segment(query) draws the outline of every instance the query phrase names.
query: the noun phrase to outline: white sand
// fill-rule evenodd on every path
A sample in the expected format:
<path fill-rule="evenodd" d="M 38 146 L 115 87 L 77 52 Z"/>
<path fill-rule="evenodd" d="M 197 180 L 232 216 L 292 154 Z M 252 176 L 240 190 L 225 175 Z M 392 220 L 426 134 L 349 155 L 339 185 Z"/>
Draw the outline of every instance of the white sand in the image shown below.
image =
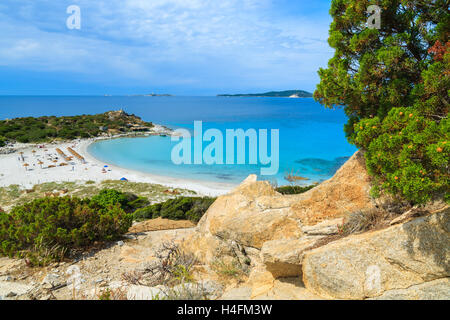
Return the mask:
<path fill-rule="evenodd" d="M 87 151 L 87 147 L 96 140 L 93 139 L 71 141 L 70 143 L 46 144 L 44 149 L 37 148 L 35 144 L 17 144 L 13 147 L 18 151 L 14 153 L 6 155 L 0 155 L 0 187 L 12 185 L 20 185 L 22 188 L 31 189 L 34 185 L 46 182 L 66 182 L 87 181 L 91 180 L 97 182 L 105 180 L 118 180 L 124 177 L 133 182 L 140 182 L 160 184 L 172 188 L 180 188 L 192 190 L 202 195 L 212 196 L 216 196 L 224 194 L 233 189 L 236 185 L 231 184 L 181 179 L 139 172 L 122 168 L 106 163 L 100 161 L 91 156 Z M 56 148 L 60 149 L 68 156 L 72 156 L 66 147 L 71 147 L 82 156 L 86 159 L 85 165 L 75 158 L 66 166 L 60 167 L 59 164 L 66 161 L 56 152 Z M 20 160 L 20 152 L 23 152 L 24 162 Z M 41 168 L 37 161 L 45 162 Z M 23 165 L 25 163 L 29 164 L 27 171 Z M 109 167 L 105 168 L 106 173 L 101 172 L 105 165 Z M 54 168 L 48 168 L 49 165 L 58 165 Z M 57 163 L 52 162 L 57 157 Z M 32 153 L 33 149 L 37 152 Z"/>

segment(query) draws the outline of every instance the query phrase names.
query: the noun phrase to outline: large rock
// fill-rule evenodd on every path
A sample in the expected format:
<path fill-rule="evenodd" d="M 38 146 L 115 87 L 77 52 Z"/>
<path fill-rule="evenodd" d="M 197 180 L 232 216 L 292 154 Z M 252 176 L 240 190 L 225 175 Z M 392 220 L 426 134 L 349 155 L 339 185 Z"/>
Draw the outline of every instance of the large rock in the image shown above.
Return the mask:
<path fill-rule="evenodd" d="M 263 266 L 260 266 L 253 269 L 247 281 L 240 287 L 228 290 L 221 299 L 269 300 L 316 300 L 321 298 L 309 292 L 304 286 L 300 278 L 298 277 L 275 279 L 271 273 L 265 270 Z"/>
<path fill-rule="evenodd" d="M 349 237 L 329 244 L 306 253 L 303 262 L 303 279 L 307 288 L 318 295 L 329 298 L 348 299 L 361 299 L 380 296 L 387 291 L 407 288 L 450 276 L 450 209 L 446 208 L 438 212 L 411 221 L 404 224 L 393 226 L 383 230 Z"/>
<path fill-rule="evenodd" d="M 24 295 L 34 288 L 30 285 L 11 281 L 0 281 L 0 297 L 5 297 L 2 299 L 9 298 Z"/>
<path fill-rule="evenodd" d="M 306 289 L 299 278 L 284 278 L 275 280 L 273 286 L 269 291 L 257 296 L 250 297 L 254 300 L 321 300 L 321 297 L 313 294 Z"/>
<path fill-rule="evenodd" d="M 163 288 L 161 287 L 149 287 L 137 285 L 133 285 L 128 288 L 127 293 L 127 300 L 157 300 L 161 299 L 165 297 L 165 293 Z"/>
<path fill-rule="evenodd" d="M 334 235 L 338 234 L 339 230 L 339 226 L 343 224 L 343 218 L 337 218 L 339 219 L 327 220 L 322 222 L 315 225 L 309 226 L 303 226 L 302 230 L 306 235 L 311 236 L 327 236 Z"/>
<path fill-rule="evenodd" d="M 304 194 L 304 198 L 293 205 L 292 209 L 296 215 L 301 220 L 304 225 L 313 225 L 324 220 L 337 218 L 358 210 L 369 209 L 375 207 L 375 202 L 370 196 L 370 178 L 366 169 L 364 157 L 361 152 L 357 152 L 341 167 L 331 179 L 324 182 Z"/>
<path fill-rule="evenodd" d="M 269 183 L 265 181 L 256 181 L 256 176 L 250 176 L 237 188 L 229 194 L 218 198 L 209 209 L 198 225 L 200 233 L 209 233 L 222 239 L 238 240 L 242 245 L 260 249 L 265 241 L 292 237 L 297 238 L 302 235 L 301 227 L 290 211 L 290 206 L 294 201 L 283 196 L 275 191 Z"/>
<path fill-rule="evenodd" d="M 49 289 L 57 287 L 63 284 L 64 283 L 64 279 L 62 279 L 60 275 L 51 273 L 50 273 L 45 276 L 46 277 L 42 280 L 41 284 L 43 287 Z"/>
<path fill-rule="evenodd" d="M 370 186 L 370 180 L 366 172 L 362 154 L 358 152 L 346 162 L 333 178 L 303 194 L 293 195 L 281 195 L 266 181 L 257 181 L 256 176 L 252 174 L 238 187 L 228 194 L 220 197 L 216 200 L 199 222 L 195 233 L 185 241 L 186 249 L 194 253 L 201 262 L 210 263 L 219 257 L 240 256 L 230 245 L 230 243 L 237 243 L 245 250 L 244 254 L 253 249 L 261 250 L 265 242 L 277 240 L 293 240 L 300 239 L 306 235 L 331 235 L 337 233 L 337 225 L 342 222 L 342 217 L 355 210 L 373 208 L 375 204 L 369 196 Z"/>
<path fill-rule="evenodd" d="M 239 300 L 250 300 L 251 296 L 252 289 L 249 287 L 241 287 L 237 288 L 234 288 L 227 291 L 222 295 L 219 300 L 234 300 L 232 301 Z"/>
<path fill-rule="evenodd" d="M 293 239 L 302 237 L 301 225 L 290 209 L 291 205 L 297 201 L 302 196 L 284 196 L 276 192 L 267 181 L 256 181 L 256 176 L 251 175 L 238 187 L 229 194 L 219 197 L 208 210 L 199 223 L 195 233 L 184 242 L 185 248 L 196 255 L 199 260 L 209 263 L 213 262 L 217 257 L 221 258 L 225 256 L 238 257 L 242 254 L 246 254 L 245 247 L 250 251 L 254 249 L 260 250 L 263 244 L 267 241 L 281 239 Z"/>
<path fill-rule="evenodd" d="M 370 298 L 376 300 L 450 300 L 450 278 L 444 278 L 440 279 L 413 286 L 406 289 L 402 289 L 392 290 L 386 292 L 382 295 L 375 298 Z"/>
<path fill-rule="evenodd" d="M 267 269 L 276 278 L 300 276 L 302 271 L 301 268 L 304 252 L 314 246 L 318 238 L 305 238 L 301 239 L 288 239 L 274 240 L 264 243 L 261 252 L 261 258 Z"/>

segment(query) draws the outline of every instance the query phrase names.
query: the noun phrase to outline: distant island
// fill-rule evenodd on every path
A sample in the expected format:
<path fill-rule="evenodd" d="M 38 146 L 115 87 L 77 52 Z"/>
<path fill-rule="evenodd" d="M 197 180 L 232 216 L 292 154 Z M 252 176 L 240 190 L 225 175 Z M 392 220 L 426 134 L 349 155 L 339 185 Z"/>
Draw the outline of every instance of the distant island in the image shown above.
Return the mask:
<path fill-rule="evenodd" d="M 298 90 L 288 90 L 286 91 L 273 91 L 265 93 L 249 94 L 220 94 L 216 96 L 221 97 L 274 97 L 293 98 L 302 98 L 313 97 L 312 93 L 306 92 L 308 91 Z"/>

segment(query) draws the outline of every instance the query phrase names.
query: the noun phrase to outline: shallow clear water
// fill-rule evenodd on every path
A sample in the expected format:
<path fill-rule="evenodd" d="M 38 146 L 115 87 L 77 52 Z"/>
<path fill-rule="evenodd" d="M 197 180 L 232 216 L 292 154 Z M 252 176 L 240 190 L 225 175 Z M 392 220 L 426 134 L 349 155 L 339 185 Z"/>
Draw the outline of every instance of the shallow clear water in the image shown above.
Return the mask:
<path fill-rule="evenodd" d="M 223 132 L 227 129 L 272 129 L 279 129 L 280 139 L 280 169 L 276 176 L 263 176 L 264 179 L 275 181 L 280 185 L 289 183 L 284 178 L 287 171 L 311 179 L 303 184 L 330 178 L 343 163 L 357 150 L 347 142 L 343 130 L 346 118 L 342 110 L 329 110 L 310 99 L 198 97 L 44 97 L 0 97 L 0 119 L 24 116 L 91 114 L 124 108 L 126 112 L 140 116 L 145 120 L 166 125 L 172 128 L 186 128 L 192 130 L 194 120 L 203 120 L 204 131 L 210 128 L 216 128 Z M 150 137 L 146 138 L 126 138 L 99 142 L 90 146 L 89 153 L 106 162 L 127 168 L 162 175 L 192 179 L 237 183 L 252 173 L 260 174 L 260 165 L 174 165 L 170 158 L 172 147 L 178 142 L 173 142 L 167 137 Z"/>

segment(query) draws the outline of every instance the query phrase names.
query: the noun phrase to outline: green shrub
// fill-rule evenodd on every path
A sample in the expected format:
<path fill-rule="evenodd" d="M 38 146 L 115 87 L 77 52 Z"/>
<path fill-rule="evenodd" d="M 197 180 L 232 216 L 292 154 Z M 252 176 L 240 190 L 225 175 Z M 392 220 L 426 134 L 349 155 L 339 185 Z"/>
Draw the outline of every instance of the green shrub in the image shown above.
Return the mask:
<path fill-rule="evenodd" d="M 144 197 L 139 197 L 131 193 L 126 193 L 128 201 L 126 205 L 126 208 L 129 210 L 134 212 L 135 210 L 148 206 L 150 203 L 148 199 Z"/>
<path fill-rule="evenodd" d="M 393 108 L 382 122 L 378 117 L 363 120 L 356 124 L 354 129 L 356 134 L 355 142 L 357 146 L 366 150 L 365 155 L 367 166 L 370 174 L 374 176 L 374 186 L 372 190 L 374 196 L 380 195 L 380 191 L 386 191 L 409 201 L 413 204 L 423 204 L 429 201 L 433 195 L 444 193 L 447 200 L 449 200 L 450 123 L 447 117 L 438 123 L 423 116 L 413 108 Z"/>
<path fill-rule="evenodd" d="M 101 206 L 105 207 L 113 205 L 119 204 L 123 206 L 127 205 L 128 201 L 128 200 L 127 196 L 123 193 L 119 191 L 112 189 L 102 189 L 98 194 L 93 197 L 92 196 L 92 201 L 97 203 Z"/>
<path fill-rule="evenodd" d="M 284 195 L 300 194 L 308 191 L 315 187 L 315 185 L 311 185 L 309 186 L 284 186 L 276 188 L 276 191 Z"/>
<path fill-rule="evenodd" d="M 197 223 L 215 200 L 216 199 L 207 197 L 203 198 L 197 197 L 180 197 L 175 199 L 171 199 L 165 202 L 153 205 L 136 210 L 133 217 L 137 220 L 154 219 L 160 217 L 173 220 L 189 220 Z"/>
<path fill-rule="evenodd" d="M 133 214 L 134 219 L 138 221 L 142 221 L 144 220 L 158 218 L 161 207 L 161 204 L 155 204 L 139 209 L 137 209 Z"/>
<path fill-rule="evenodd" d="M 9 256 L 30 257 L 34 258 L 32 262 L 36 264 L 44 264 L 49 261 L 42 260 L 42 252 L 54 248 L 58 248 L 58 253 L 48 256 L 48 260 L 57 260 L 61 258 L 61 251 L 65 255 L 68 250 L 87 246 L 96 241 L 109 241 L 117 239 L 129 229 L 132 223 L 132 215 L 127 213 L 117 204 L 104 206 L 95 201 L 66 197 L 61 198 L 46 198 L 38 199 L 24 205 L 13 208 L 9 214 L 0 212 L 0 254 Z"/>
<path fill-rule="evenodd" d="M 329 108 L 343 107 L 349 119 L 344 129 L 350 143 L 355 144 L 366 152 L 367 168 L 375 180 L 373 194 L 377 195 L 383 190 L 416 204 L 422 204 L 441 194 L 449 201 L 449 190 L 448 139 L 449 125 L 448 120 L 450 95 L 450 54 L 448 1 L 382 1 L 382 21 L 380 29 L 366 28 L 367 4 L 377 1 L 346 0 L 332 0 L 330 12 L 333 20 L 330 26 L 328 43 L 335 51 L 334 57 L 329 60 L 327 69 L 319 69 L 320 82 L 314 94 L 314 99 Z"/>
<path fill-rule="evenodd" d="M 100 205 L 105 207 L 118 204 L 127 212 L 133 212 L 137 209 L 142 208 L 149 205 L 148 199 L 144 197 L 139 197 L 131 193 L 125 193 L 112 189 L 103 189 L 96 195 L 91 199 Z"/>

